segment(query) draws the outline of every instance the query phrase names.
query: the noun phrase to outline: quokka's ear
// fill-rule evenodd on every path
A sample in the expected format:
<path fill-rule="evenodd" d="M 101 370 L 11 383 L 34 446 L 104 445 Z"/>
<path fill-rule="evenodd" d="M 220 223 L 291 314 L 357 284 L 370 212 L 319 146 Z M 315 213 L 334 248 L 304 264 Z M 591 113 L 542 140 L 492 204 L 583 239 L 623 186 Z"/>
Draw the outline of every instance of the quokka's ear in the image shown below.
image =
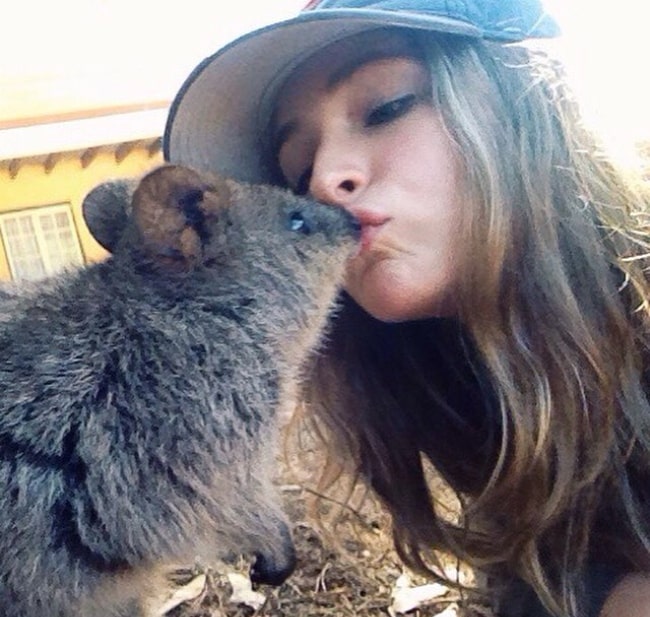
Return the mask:
<path fill-rule="evenodd" d="M 129 180 L 121 179 L 102 183 L 91 190 L 84 198 L 82 205 L 82 211 L 85 222 L 90 232 L 98 243 L 109 252 L 113 252 L 127 225 L 133 193 L 138 183 L 137 180 Z"/>
<path fill-rule="evenodd" d="M 161 263 L 179 267 L 189 267 L 202 261 L 205 246 L 210 240 L 209 219 L 216 217 L 230 202 L 230 191 L 223 179 L 205 176 L 185 167 L 166 164 L 154 170 L 142 179 L 133 196 L 132 215 L 147 253 Z"/>

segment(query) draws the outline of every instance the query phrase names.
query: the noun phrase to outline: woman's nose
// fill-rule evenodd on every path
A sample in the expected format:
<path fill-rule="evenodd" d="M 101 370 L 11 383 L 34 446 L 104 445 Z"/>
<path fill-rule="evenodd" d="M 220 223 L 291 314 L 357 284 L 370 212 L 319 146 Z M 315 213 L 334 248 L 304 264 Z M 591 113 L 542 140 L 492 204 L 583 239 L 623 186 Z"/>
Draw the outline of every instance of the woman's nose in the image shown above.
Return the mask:
<path fill-rule="evenodd" d="M 331 144 L 321 145 L 315 155 L 309 185 L 309 193 L 316 199 L 323 202 L 344 207 L 352 203 L 369 183 L 369 164 L 361 148 L 356 148 L 339 144 Z"/>

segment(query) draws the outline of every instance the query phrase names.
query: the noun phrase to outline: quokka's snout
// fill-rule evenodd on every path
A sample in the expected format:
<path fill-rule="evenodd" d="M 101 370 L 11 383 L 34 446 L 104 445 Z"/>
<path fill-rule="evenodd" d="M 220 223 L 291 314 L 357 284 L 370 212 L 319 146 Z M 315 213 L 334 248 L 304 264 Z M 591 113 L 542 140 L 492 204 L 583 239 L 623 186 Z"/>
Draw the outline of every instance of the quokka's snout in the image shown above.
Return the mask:
<path fill-rule="evenodd" d="M 259 552 L 255 554 L 255 560 L 251 567 L 250 574 L 251 582 L 259 584 L 265 584 L 277 586 L 281 585 L 293 572 L 296 566 L 296 554 L 294 544 L 289 530 L 286 524 L 281 524 L 279 528 L 281 540 L 282 540 L 279 550 L 263 552 Z"/>

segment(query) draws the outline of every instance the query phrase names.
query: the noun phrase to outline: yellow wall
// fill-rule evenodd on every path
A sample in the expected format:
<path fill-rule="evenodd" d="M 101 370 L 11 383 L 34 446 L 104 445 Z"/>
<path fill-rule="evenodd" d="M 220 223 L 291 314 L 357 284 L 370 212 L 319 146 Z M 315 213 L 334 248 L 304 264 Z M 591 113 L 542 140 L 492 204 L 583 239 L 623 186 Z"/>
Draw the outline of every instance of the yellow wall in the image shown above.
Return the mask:
<path fill-rule="evenodd" d="M 84 223 L 81 207 L 84 196 L 95 186 L 105 180 L 118 177 L 138 176 L 162 162 L 162 158 L 159 150 L 152 156 L 148 148 L 144 145 L 134 147 L 123 160 L 118 161 L 114 148 L 102 147 L 85 169 L 82 164 L 80 152 L 56 155 L 61 157 L 48 172 L 44 161 L 31 159 L 15 162 L 13 170 L 5 161 L 0 167 L 0 212 L 2 213 L 62 203 L 70 204 L 84 260 L 90 262 L 105 258 L 106 252 L 89 233 Z M 0 280 L 7 280 L 11 278 L 8 261 L 4 248 L 0 241 Z"/>

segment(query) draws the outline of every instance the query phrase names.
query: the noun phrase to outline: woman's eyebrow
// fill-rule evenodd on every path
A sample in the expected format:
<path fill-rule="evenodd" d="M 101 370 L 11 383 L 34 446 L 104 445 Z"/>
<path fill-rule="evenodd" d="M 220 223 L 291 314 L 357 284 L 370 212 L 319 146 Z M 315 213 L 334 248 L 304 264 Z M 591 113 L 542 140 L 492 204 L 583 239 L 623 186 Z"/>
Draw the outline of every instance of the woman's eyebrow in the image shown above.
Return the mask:
<path fill-rule="evenodd" d="M 387 50 L 375 50 L 342 64 L 328 76 L 325 89 L 330 90 L 334 88 L 341 82 L 353 74 L 354 72 L 370 62 L 389 59 L 401 59 L 418 60 L 418 55 L 404 52 L 400 53 L 391 52 Z"/>

